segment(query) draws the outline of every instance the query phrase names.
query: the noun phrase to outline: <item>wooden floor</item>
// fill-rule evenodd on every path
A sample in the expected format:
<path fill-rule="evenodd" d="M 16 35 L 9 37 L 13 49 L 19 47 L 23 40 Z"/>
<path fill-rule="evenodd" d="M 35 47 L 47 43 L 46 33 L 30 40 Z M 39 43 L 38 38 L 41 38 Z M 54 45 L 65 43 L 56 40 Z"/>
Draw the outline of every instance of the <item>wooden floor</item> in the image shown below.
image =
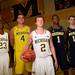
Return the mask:
<path fill-rule="evenodd" d="M 56 73 L 56 75 L 63 75 L 63 72 L 59 69 Z M 15 74 L 12 74 L 12 69 L 10 69 L 10 73 L 8 74 L 13 75 Z M 69 75 L 71 75 L 71 70 L 69 70 Z M 24 75 L 29 75 L 25 73 Z"/>
<path fill-rule="evenodd" d="M 59 69 L 56 73 L 56 75 L 63 75 L 63 72 Z M 71 75 L 71 70 L 69 68 L 69 75 Z"/>

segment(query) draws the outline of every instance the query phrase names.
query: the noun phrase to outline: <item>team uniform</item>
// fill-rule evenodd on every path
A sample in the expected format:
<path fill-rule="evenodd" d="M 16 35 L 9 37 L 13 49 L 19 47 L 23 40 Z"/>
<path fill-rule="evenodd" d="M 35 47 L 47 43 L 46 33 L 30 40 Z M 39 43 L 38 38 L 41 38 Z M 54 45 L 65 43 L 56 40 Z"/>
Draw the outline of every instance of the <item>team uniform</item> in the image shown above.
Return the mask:
<path fill-rule="evenodd" d="M 33 41 L 33 48 L 36 55 L 35 61 L 33 62 L 32 71 L 32 75 L 55 75 L 53 64 L 53 61 L 51 56 L 52 54 L 50 50 L 50 36 L 51 36 L 49 31 L 45 30 L 46 31 L 42 34 L 39 34 L 35 31 L 37 30 L 35 30 L 31 32 L 31 36 Z"/>
<path fill-rule="evenodd" d="M 64 31 L 62 27 L 56 28 L 51 27 L 50 30 L 52 32 L 52 36 L 53 42 L 56 52 L 57 60 L 58 60 L 58 64 L 59 64 L 61 69 L 63 70 L 67 70 L 69 67 L 69 65 L 67 59 L 66 51 L 65 46 L 65 42 Z"/>
<path fill-rule="evenodd" d="M 0 75 L 9 75 L 9 56 L 8 52 L 9 50 L 9 46 L 8 33 L 6 32 L 5 31 L 3 35 L 0 34 Z"/>
<path fill-rule="evenodd" d="M 75 68 L 75 29 L 68 28 L 68 47 L 70 52 L 70 56 L 71 60 L 70 59 L 71 62 L 70 63 L 72 68 Z"/>
<path fill-rule="evenodd" d="M 30 33 L 30 28 L 27 26 L 22 27 L 24 28 L 18 28 L 20 27 L 16 26 L 14 28 L 14 54 L 15 68 L 15 73 L 18 74 L 23 74 L 24 68 L 26 71 L 30 71 L 31 69 L 31 65 L 27 63 L 24 63 L 21 59 L 21 55 L 23 51 L 25 46 L 27 43 L 28 37 Z"/>

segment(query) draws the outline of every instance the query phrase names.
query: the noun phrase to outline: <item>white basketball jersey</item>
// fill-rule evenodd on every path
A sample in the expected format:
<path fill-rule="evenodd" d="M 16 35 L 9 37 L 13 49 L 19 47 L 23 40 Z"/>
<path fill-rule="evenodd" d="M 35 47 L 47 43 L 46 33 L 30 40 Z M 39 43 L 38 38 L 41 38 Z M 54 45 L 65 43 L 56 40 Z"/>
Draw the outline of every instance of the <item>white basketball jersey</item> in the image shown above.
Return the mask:
<path fill-rule="evenodd" d="M 46 30 L 45 29 L 45 33 L 41 34 L 39 34 L 35 31 L 32 31 L 31 36 L 32 34 L 33 43 L 33 47 L 37 58 L 38 57 L 45 57 L 51 55 L 50 46 L 50 32 Z"/>
<path fill-rule="evenodd" d="M 8 44 L 9 40 L 8 42 L 8 33 L 6 32 L 5 31 L 3 35 L 0 34 L 0 53 L 4 53 L 8 52 L 9 49 L 8 46 L 9 48 Z"/>

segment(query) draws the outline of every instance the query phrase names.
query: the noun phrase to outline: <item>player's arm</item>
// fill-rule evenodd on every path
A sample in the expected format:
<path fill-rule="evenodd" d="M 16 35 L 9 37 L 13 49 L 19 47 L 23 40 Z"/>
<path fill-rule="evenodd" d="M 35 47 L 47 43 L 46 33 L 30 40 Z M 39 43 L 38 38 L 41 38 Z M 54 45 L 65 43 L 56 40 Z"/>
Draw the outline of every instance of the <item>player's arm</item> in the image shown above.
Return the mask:
<path fill-rule="evenodd" d="M 58 67 L 58 65 L 56 55 L 55 49 L 53 44 L 51 32 L 50 35 L 51 36 L 50 39 L 50 47 L 53 58 L 54 58 L 55 66 L 56 70 Z"/>
<path fill-rule="evenodd" d="M 13 48 L 14 46 L 14 36 L 13 27 L 9 33 L 10 43 Z"/>
<path fill-rule="evenodd" d="M 32 35 L 30 34 L 29 38 L 28 36 L 28 41 L 24 49 L 24 50 L 28 50 L 30 46 L 32 43 Z"/>
<path fill-rule="evenodd" d="M 9 54 L 10 60 L 9 67 L 13 67 L 14 65 L 14 50 L 11 45 L 10 42 L 10 32 L 8 36 L 9 38 Z"/>
<path fill-rule="evenodd" d="M 30 36 L 28 38 L 27 43 L 24 48 L 24 50 L 21 55 L 21 59 L 24 60 L 23 58 L 25 57 L 23 55 L 26 50 L 29 50 L 29 48 L 32 43 L 32 37 L 30 33 Z"/>

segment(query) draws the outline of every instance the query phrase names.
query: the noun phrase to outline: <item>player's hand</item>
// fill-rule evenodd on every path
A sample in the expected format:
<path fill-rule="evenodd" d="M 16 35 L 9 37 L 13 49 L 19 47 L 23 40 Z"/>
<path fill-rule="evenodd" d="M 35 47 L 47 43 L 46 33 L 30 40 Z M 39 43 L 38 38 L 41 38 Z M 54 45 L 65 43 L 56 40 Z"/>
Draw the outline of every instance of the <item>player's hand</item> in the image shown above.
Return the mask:
<path fill-rule="evenodd" d="M 14 65 L 13 61 L 11 64 L 10 62 L 9 68 L 12 68 Z"/>
<path fill-rule="evenodd" d="M 28 63 L 28 58 L 26 61 L 26 59 L 22 54 L 20 58 L 22 59 L 20 60 L 22 60 L 26 63 Z"/>
<path fill-rule="evenodd" d="M 57 71 L 58 67 L 58 63 L 56 59 L 54 65 L 55 63 L 55 68 Z"/>
<path fill-rule="evenodd" d="M 12 68 L 14 65 L 14 60 L 12 59 L 10 59 L 9 68 Z"/>

